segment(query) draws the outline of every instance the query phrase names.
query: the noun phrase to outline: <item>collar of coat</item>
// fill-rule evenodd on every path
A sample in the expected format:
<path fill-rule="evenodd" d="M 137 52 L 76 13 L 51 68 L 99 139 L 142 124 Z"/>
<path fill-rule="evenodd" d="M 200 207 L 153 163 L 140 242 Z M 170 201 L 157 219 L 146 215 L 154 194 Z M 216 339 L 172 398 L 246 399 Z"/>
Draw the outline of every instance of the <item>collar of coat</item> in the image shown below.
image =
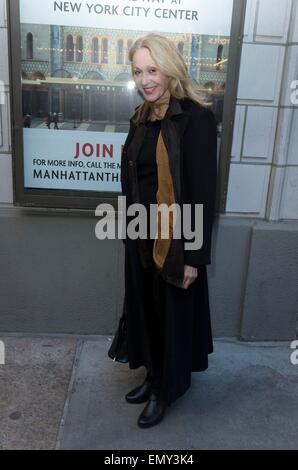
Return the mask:
<path fill-rule="evenodd" d="M 182 103 L 187 103 L 191 100 L 185 99 L 178 99 L 172 96 L 170 99 L 169 106 L 163 120 L 167 121 L 165 120 L 171 119 L 176 116 L 189 116 L 190 114 L 185 108 Z M 136 124 L 135 117 L 136 119 L 137 112 L 140 106 L 138 106 L 135 113 L 130 120 L 132 124 L 133 123 Z M 147 120 L 148 116 L 144 116 L 139 122 L 138 120 L 138 124 L 145 124 Z"/>

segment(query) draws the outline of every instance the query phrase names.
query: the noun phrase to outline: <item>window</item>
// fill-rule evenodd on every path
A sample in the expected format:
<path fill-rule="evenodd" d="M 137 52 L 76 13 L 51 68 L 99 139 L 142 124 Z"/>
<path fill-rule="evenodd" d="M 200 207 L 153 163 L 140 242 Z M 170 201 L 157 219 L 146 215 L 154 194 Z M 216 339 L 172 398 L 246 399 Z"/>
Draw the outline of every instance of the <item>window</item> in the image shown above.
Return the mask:
<path fill-rule="evenodd" d="M 98 38 L 93 38 L 92 41 L 92 53 L 91 62 L 94 63 L 98 63 L 99 61 L 99 43 Z"/>
<path fill-rule="evenodd" d="M 241 51 L 239 40 L 243 34 L 246 0 L 207 0 L 199 22 L 182 21 L 173 28 L 165 18 L 154 25 L 144 16 L 139 16 L 135 23 L 122 11 L 113 18 L 113 23 L 106 21 L 103 15 L 88 15 L 88 20 L 81 15 L 68 15 L 67 23 L 58 12 L 54 21 L 47 17 L 47 8 L 36 9 L 36 3 L 29 0 L 14 0 L 9 3 L 8 15 L 12 77 L 11 84 L 13 97 L 12 131 L 15 144 L 12 149 L 14 162 L 14 201 L 17 205 L 45 207 L 60 207 L 93 209 L 102 201 L 116 201 L 121 188 L 120 170 L 121 152 L 129 127 L 129 118 L 141 99 L 132 81 L 129 58 L 135 39 L 150 26 L 158 33 L 173 40 L 175 49 L 183 53 L 189 73 L 200 91 L 200 95 L 206 106 L 214 111 L 218 127 L 219 172 L 218 208 L 224 212 L 227 191 L 235 112 Z M 52 135 L 44 124 L 44 115 L 58 112 L 61 144 L 57 158 L 57 135 Z M 30 113 L 32 120 L 31 129 L 21 132 L 23 116 Z M 116 163 L 114 168 L 97 164 L 104 161 L 104 156 L 108 156 L 107 161 Z M 80 163 L 86 166 L 79 176 L 72 169 Z M 35 157 L 46 159 L 46 165 L 32 164 Z M 215 15 L 215 5 L 225 5 L 220 11 L 220 15 Z M 72 135 L 81 119 L 83 123 L 81 130 Z M 38 129 L 42 137 L 37 140 L 34 129 Z M 85 162 L 95 162 L 97 165 L 87 167 Z M 131 4 L 139 2 L 131 0 L 123 3 Z M 94 2 L 94 6 L 110 2 Z M 228 85 L 226 91 L 222 88 L 225 81 Z M 21 72 L 24 79 L 20 81 Z M 97 135 L 93 141 L 95 131 Z"/>
<path fill-rule="evenodd" d="M 108 41 L 105 37 L 103 40 L 102 38 L 102 44 L 101 59 L 101 63 L 103 63 L 107 64 L 108 62 Z"/>
<path fill-rule="evenodd" d="M 117 47 L 117 64 L 123 64 L 123 40 L 121 39 L 122 40 L 118 40 Z"/>
<path fill-rule="evenodd" d="M 74 60 L 74 43 L 72 34 L 67 36 L 66 47 L 66 61 L 71 62 L 75 61 Z"/>
<path fill-rule="evenodd" d="M 82 36 L 78 36 L 76 42 L 76 62 L 82 62 L 83 60 L 83 40 Z"/>
<path fill-rule="evenodd" d="M 223 50 L 224 46 L 222 44 L 218 46 L 217 51 L 217 57 L 216 61 L 217 65 L 216 66 L 216 70 L 220 70 L 221 66 L 222 58 L 223 54 Z"/>
<path fill-rule="evenodd" d="M 26 42 L 26 56 L 27 60 L 32 60 L 33 58 L 33 34 L 29 32 L 27 35 Z"/>
<path fill-rule="evenodd" d="M 130 64 L 129 56 L 129 52 L 133 44 L 133 42 L 130 38 L 127 42 L 127 49 L 126 60 L 126 64 Z"/>
<path fill-rule="evenodd" d="M 184 49 L 184 42 L 180 41 L 178 44 L 178 48 L 177 46 L 178 52 L 182 55 L 183 55 Z"/>

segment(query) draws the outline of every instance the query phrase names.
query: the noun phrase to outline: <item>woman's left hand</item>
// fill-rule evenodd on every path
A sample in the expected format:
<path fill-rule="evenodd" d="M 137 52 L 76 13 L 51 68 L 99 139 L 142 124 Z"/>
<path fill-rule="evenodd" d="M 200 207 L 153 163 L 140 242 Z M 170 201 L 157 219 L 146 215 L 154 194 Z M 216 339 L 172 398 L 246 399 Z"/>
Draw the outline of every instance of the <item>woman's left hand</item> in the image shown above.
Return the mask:
<path fill-rule="evenodd" d="M 198 273 L 197 268 L 191 266 L 185 265 L 184 268 L 184 279 L 182 284 L 182 288 L 185 289 L 186 289 L 194 282 L 198 275 Z"/>

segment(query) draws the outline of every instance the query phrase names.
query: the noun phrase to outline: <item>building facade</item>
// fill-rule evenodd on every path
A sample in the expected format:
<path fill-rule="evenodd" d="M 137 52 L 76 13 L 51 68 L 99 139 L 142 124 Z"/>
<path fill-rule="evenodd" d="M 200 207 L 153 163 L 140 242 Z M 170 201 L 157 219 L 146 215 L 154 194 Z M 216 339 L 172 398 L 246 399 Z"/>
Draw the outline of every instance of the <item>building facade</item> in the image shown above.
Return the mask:
<path fill-rule="evenodd" d="M 213 262 L 209 270 L 211 302 L 214 332 L 218 336 L 236 336 L 246 340 L 295 339 L 298 314 L 298 108 L 298 0 L 248 0 L 247 4 L 240 70 L 230 166 L 226 210 L 218 216 L 214 229 Z M 2 267 L 0 277 L 0 331 L 91 333 L 112 334 L 121 311 L 123 288 L 123 248 L 121 242 L 109 241 L 100 242 L 94 237 L 95 216 L 87 211 L 22 208 L 13 206 L 13 166 L 10 124 L 10 84 L 9 79 L 8 28 L 5 0 L 0 0 L 0 40 L 2 47 L 0 63 L 0 262 Z M 36 113 L 45 106 L 66 114 L 71 112 L 71 108 L 60 109 L 60 96 L 55 95 L 55 80 L 66 80 L 66 93 L 69 93 L 67 79 L 75 76 L 91 88 L 93 79 L 121 89 L 129 73 L 127 53 L 136 33 L 123 37 L 107 37 L 102 30 L 75 31 L 71 28 L 28 28 L 24 24 L 22 34 L 23 79 L 26 85 L 27 101 L 31 111 L 30 88 L 36 80 L 53 79 L 51 90 L 44 88 L 44 95 L 34 109 Z M 212 45 L 207 37 L 186 42 L 176 37 L 176 44 L 186 58 L 190 72 L 195 59 L 200 63 L 195 80 L 208 87 L 223 85 L 218 73 L 214 77 L 204 60 L 217 54 L 223 61 L 228 55 L 228 44 Z M 93 115 L 97 106 L 80 112 L 81 120 L 92 118 L 103 119 L 107 105 L 101 116 Z M 38 34 L 41 51 L 33 45 Z"/>

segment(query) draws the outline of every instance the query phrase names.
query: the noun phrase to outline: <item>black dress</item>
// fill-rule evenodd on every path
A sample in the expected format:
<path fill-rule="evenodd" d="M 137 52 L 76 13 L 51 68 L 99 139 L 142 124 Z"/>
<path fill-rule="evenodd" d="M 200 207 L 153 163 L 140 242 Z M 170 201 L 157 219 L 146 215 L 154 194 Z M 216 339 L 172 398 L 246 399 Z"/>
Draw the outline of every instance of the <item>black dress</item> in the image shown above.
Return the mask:
<path fill-rule="evenodd" d="M 137 241 L 127 238 L 125 245 L 125 293 L 127 313 L 129 366 L 132 370 L 144 365 L 149 373 L 154 377 L 154 388 L 160 399 L 170 403 L 186 392 L 191 382 L 191 372 L 205 370 L 208 366 L 208 355 L 213 349 L 209 309 L 208 287 L 207 283 L 206 266 L 198 266 L 198 276 L 194 283 L 186 290 L 172 285 L 163 280 L 155 267 L 152 258 L 152 267 L 144 268 L 141 262 L 138 249 Z M 140 201 L 148 208 L 151 202 L 156 204 L 157 180 L 156 145 L 161 126 L 159 121 L 147 122 L 147 132 L 137 162 L 137 170 Z M 153 249 L 153 240 L 147 240 L 151 253 Z M 195 307 L 200 304 L 200 311 Z"/>
<path fill-rule="evenodd" d="M 137 170 L 139 194 L 139 202 L 145 206 L 147 213 L 147 218 L 146 222 L 147 226 L 147 237 L 150 238 L 150 204 L 157 204 L 156 194 L 158 189 L 158 180 L 156 158 L 155 154 L 158 138 L 161 128 L 161 123 L 160 119 L 155 121 L 147 121 L 147 132 L 140 152 L 138 156 L 137 165 Z M 149 243 L 150 248 L 153 243 L 152 239 Z"/>

